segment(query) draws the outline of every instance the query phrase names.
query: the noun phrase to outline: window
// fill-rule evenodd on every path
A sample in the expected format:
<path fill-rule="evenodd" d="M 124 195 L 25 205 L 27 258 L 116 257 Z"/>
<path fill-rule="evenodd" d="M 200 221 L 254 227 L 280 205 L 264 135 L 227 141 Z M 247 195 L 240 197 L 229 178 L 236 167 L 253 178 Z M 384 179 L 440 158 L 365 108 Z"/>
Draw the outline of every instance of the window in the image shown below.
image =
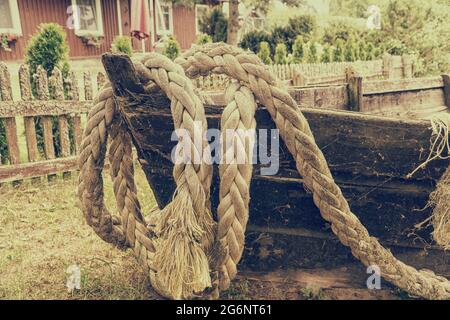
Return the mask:
<path fill-rule="evenodd" d="M 84 35 L 103 36 L 103 24 L 101 8 L 101 0 L 72 0 L 73 12 L 75 24 L 75 33 L 78 35 Z"/>
<path fill-rule="evenodd" d="M 0 33 L 18 35 L 22 35 L 22 32 L 19 12 L 18 7 L 17 0 L 0 0 Z"/>
<path fill-rule="evenodd" d="M 156 0 L 156 28 L 157 34 L 161 36 L 166 35 L 172 35 L 173 33 L 173 19 L 172 4 L 170 3 L 163 3 L 162 1 Z"/>
<path fill-rule="evenodd" d="M 196 33 L 198 34 L 202 33 L 201 27 L 202 23 L 203 20 L 208 16 L 209 10 L 209 6 L 207 5 L 203 5 L 197 4 L 195 7 L 195 15 L 196 29 Z"/>

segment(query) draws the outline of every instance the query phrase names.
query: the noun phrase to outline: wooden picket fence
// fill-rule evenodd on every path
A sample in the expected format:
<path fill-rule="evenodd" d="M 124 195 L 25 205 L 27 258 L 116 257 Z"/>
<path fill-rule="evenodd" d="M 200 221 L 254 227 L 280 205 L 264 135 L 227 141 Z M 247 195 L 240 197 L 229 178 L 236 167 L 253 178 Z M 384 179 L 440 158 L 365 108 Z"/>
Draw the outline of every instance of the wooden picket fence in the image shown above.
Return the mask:
<path fill-rule="evenodd" d="M 52 180 L 56 173 L 63 172 L 65 176 L 69 176 L 71 171 L 77 170 L 77 155 L 80 147 L 83 127 L 82 120 L 91 108 L 94 93 L 91 74 L 87 71 L 83 75 L 83 91 L 84 99 L 80 100 L 80 91 L 75 74 L 73 72 L 64 80 L 60 70 L 55 68 L 49 78 L 43 68 L 39 67 L 33 77 L 33 81 L 35 85 L 35 91 L 33 95 L 29 66 L 24 64 L 20 68 L 18 73 L 21 99 L 14 102 L 10 72 L 4 63 L 0 62 L 0 120 L 3 125 L 7 148 L 6 157 L 0 158 L 0 184 L 13 181 L 20 181 L 24 179 L 41 179 L 38 177 L 47 176 Z M 18 121 L 23 121 L 24 135 L 26 141 L 26 161 L 21 161 L 21 153 L 25 151 L 20 149 L 19 142 Z M 98 73 L 96 77 L 97 89 L 105 83 L 107 77 L 102 73 Z M 42 143 L 38 143 L 36 122 L 42 130 Z M 55 145 L 60 146 L 57 153 Z M 56 131 L 53 129 L 56 121 Z"/>
<path fill-rule="evenodd" d="M 369 80 L 394 79 L 411 78 L 413 73 L 413 66 L 412 59 L 409 55 L 399 56 L 385 55 L 382 59 L 367 61 L 345 62 L 321 63 L 281 64 L 268 65 L 269 70 L 276 75 L 278 79 L 289 85 L 296 86 L 314 86 L 321 85 L 342 84 L 347 83 L 348 73 L 351 70 Z M 198 88 L 204 91 L 219 91 L 224 90 L 227 86 L 230 80 L 225 76 L 212 74 L 197 79 L 195 83 Z"/>

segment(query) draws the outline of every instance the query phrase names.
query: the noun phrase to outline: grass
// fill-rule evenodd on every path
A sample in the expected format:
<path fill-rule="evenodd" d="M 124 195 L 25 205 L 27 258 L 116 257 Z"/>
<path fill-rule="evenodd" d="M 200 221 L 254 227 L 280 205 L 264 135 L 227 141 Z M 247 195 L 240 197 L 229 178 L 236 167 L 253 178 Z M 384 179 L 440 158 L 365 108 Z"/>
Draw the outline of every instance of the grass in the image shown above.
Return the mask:
<path fill-rule="evenodd" d="M 130 251 L 123 252 L 100 240 L 84 221 L 76 196 L 76 178 L 65 181 L 59 178 L 54 184 L 44 183 L 36 185 L 26 184 L 19 187 L 6 186 L 0 187 L 0 299 L 154 299 L 159 297 L 151 290 L 147 276 L 141 269 Z M 79 264 L 82 272 L 82 289 L 72 294 L 68 293 L 65 283 L 67 278 L 66 269 L 73 264 Z M 142 171 L 137 171 L 137 181 L 140 197 L 143 201 L 144 212 L 154 205 L 155 201 Z M 115 208 L 111 185 L 109 177 L 105 181 L 105 197 L 108 208 Z"/>

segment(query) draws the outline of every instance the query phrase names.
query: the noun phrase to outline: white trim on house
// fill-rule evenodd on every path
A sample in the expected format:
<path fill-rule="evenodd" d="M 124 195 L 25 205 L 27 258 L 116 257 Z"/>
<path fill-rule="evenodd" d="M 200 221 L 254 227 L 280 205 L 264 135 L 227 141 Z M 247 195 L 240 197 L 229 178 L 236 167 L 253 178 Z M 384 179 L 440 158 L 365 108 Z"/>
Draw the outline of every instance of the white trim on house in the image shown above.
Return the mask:
<path fill-rule="evenodd" d="M 98 28 L 97 30 L 82 30 L 80 26 L 79 11 L 77 4 L 77 0 L 71 0 L 72 5 L 75 10 L 73 10 L 73 14 L 75 23 L 75 34 L 79 36 L 85 36 L 89 35 L 96 36 L 103 36 L 104 34 L 102 11 L 101 0 L 93 0 L 95 1 L 96 9 L 96 16 L 97 14 L 96 20 Z"/>
<path fill-rule="evenodd" d="M 12 24 L 12 28 L 0 28 L 0 33 L 5 34 L 10 34 L 20 36 L 22 36 L 22 30 L 20 17 L 17 0 L 7 0 L 5 1 L 9 1 L 9 5 Z"/>
<path fill-rule="evenodd" d="M 197 35 L 202 33 L 200 29 L 198 28 L 200 27 L 199 22 L 199 18 L 197 10 L 199 8 L 204 8 L 208 9 L 209 7 L 208 5 L 202 4 L 196 4 L 195 7 L 195 27 L 196 33 Z"/>
<path fill-rule="evenodd" d="M 156 14 L 156 31 L 157 35 L 162 36 L 169 35 L 173 35 L 174 30 L 173 25 L 173 8 L 172 3 L 168 2 L 161 3 L 161 1 L 159 0 L 155 0 Z M 163 12 L 162 7 L 166 7 L 168 8 L 169 20 L 169 29 L 161 29 L 159 25 L 159 21 L 164 21 Z"/>
<path fill-rule="evenodd" d="M 120 0 L 116 0 L 117 13 L 118 21 L 118 28 L 119 36 L 123 36 L 123 28 L 122 24 L 121 9 L 121 5 Z"/>

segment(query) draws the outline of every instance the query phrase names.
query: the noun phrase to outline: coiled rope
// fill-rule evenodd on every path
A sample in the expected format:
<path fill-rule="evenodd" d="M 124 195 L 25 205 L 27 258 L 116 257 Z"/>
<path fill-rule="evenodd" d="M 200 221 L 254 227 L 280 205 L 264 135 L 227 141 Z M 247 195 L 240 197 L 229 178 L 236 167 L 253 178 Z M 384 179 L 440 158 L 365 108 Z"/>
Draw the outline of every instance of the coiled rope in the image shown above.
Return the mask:
<path fill-rule="evenodd" d="M 212 171 L 207 162 L 197 165 L 189 161 L 173 167 L 177 189 L 173 201 L 157 215 L 153 215 L 148 225 L 141 214 L 134 181 L 130 138 L 121 122 L 117 107 L 119 103 L 108 84 L 96 99 L 85 130 L 80 159 L 80 172 L 79 195 L 87 221 L 101 238 L 120 247 L 132 247 L 138 259 L 150 273 L 152 284 L 159 293 L 171 298 L 192 298 L 211 286 L 209 297 L 218 298 L 218 289 L 226 289 L 235 275 L 244 245 L 245 226 L 248 220 L 249 185 L 252 167 L 247 162 L 243 165 L 229 163 L 220 167 L 221 182 L 220 201 L 218 211 L 219 219 L 217 229 L 211 217 L 209 201 L 209 191 Z M 201 121 L 203 133 L 206 129 L 204 109 L 185 73 L 191 78 L 209 73 L 225 74 L 238 81 L 226 89 L 227 104 L 222 117 L 222 126 L 229 128 L 254 128 L 255 100 L 266 107 L 280 132 L 281 136 L 296 162 L 297 169 L 304 179 L 305 186 L 312 191 L 314 201 L 325 220 L 331 223 L 333 231 L 344 245 L 350 247 L 354 256 L 367 266 L 378 265 L 384 278 L 411 294 L 430 299 L 450 299 L 450 281 L 429 271 L 419 271 L 399 261 L 372 236 L 350 210 L 349 205 L 334 181 L 322 152 L 317 145 L 307 122 L 293 99 L 255 55 L 225 44 L 208 44 L 188 51 L 173 63 L 163 56 L 151 54 L 135 66 L 141 80 L 149 90 L 154 84 L 162 89 L 170 99 L 175 128 L 185 128 L 195 137 L 192 120 Z M 111 137 L 110 159 L 118 208 L 121 214 L 120 219 L 112 217 L 103 205 L 103 187 L 101 177 L 108 133 Z M 209 151 L 206 143 L 200 151 L 191 141 L 188 154 L 208 157 Z M 237 138 L 236 143 L 246 146 L 245 152 L 251 150 L 251 142 Z"/>

